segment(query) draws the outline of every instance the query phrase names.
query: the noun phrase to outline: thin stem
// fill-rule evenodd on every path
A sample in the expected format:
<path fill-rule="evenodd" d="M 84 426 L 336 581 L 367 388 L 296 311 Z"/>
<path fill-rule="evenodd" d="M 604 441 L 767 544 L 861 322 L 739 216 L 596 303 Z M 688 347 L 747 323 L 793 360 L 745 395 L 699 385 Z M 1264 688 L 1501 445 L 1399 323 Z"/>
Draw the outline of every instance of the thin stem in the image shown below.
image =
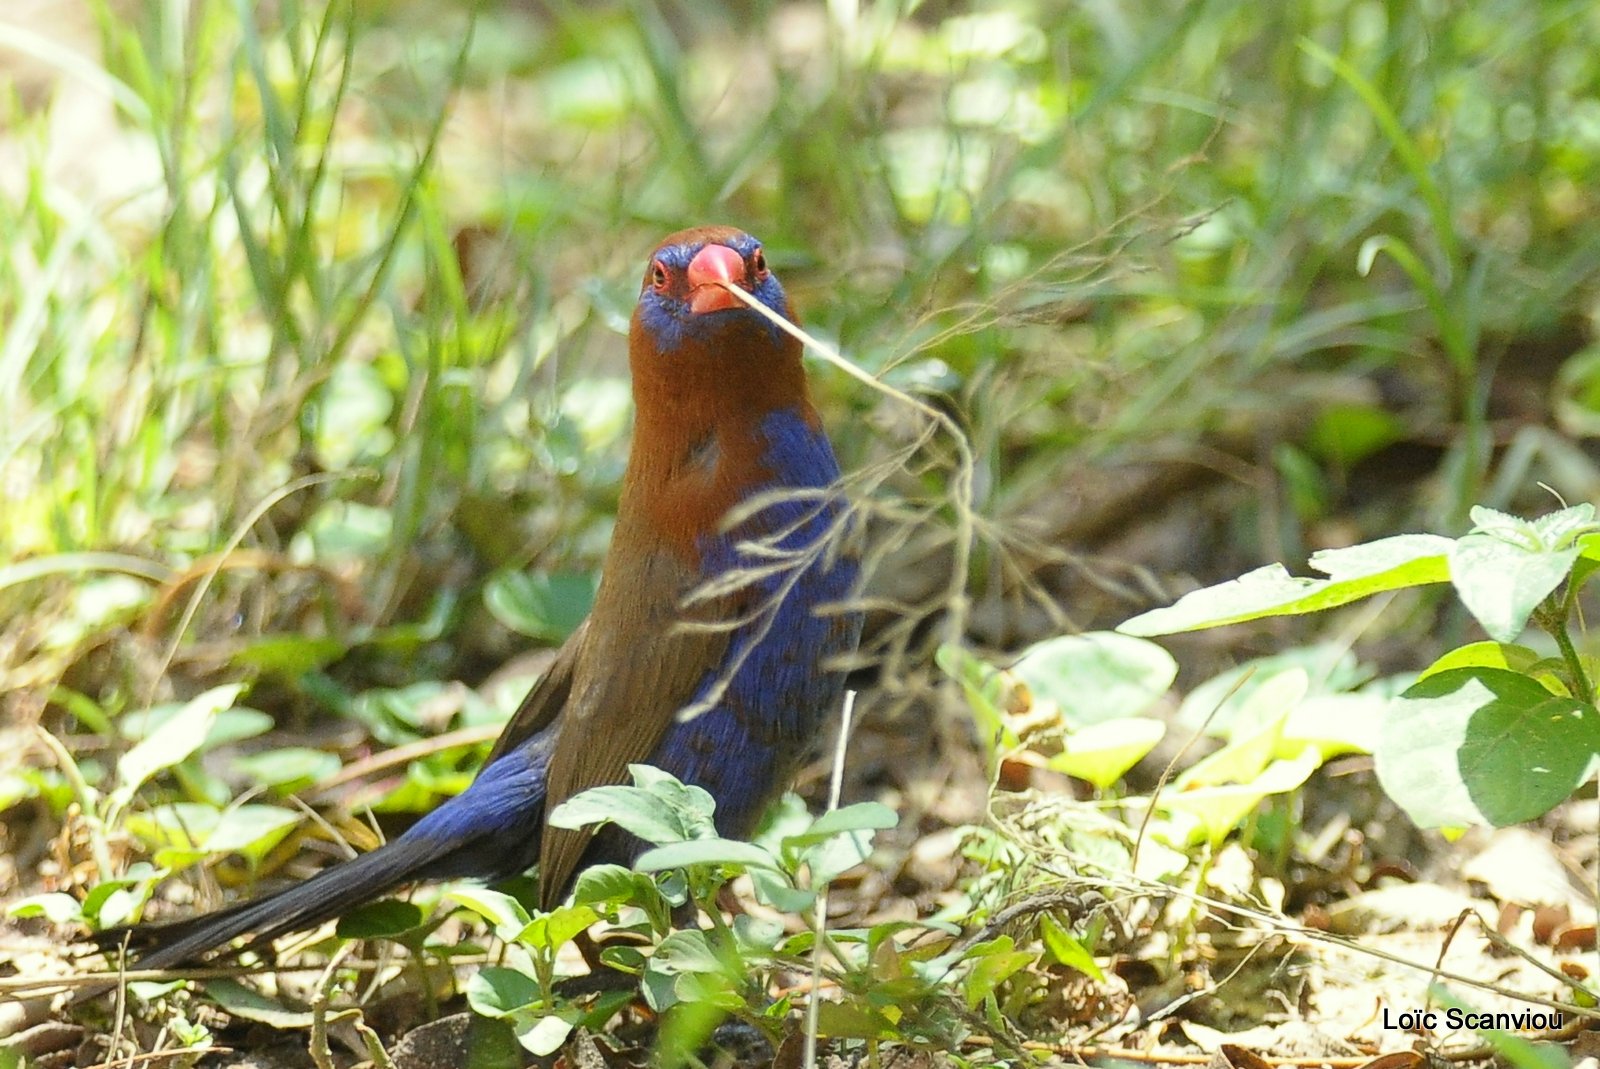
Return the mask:
<path fill-rule="evenodd" d="M 1566 619 L 1557 609 L 1547 608 L 1535 614 L 1538 622 L 1554 639 L 1568 668 L 1577 697 L 1582 701 L 1592 703 L 1595 697 L 1593 687 L 1583 667 L 1581 660 L 1565 625 Z"/>

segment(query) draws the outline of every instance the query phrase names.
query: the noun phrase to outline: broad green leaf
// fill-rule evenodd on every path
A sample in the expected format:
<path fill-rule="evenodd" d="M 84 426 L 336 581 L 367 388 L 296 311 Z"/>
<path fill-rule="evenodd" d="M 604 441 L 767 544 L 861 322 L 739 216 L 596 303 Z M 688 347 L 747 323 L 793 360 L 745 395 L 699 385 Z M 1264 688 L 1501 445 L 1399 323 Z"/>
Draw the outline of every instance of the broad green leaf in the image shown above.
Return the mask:
<path fill-rule="evenodd" d="M 1291 576 L 1281 564 L 1267 565 L 1229 582 L 1189 593 L 1171 606 L 1146 612 L 1122 624 L 1116 630 L 1127 635 L 1147 636 L 1195 630 L 1273 616 L 1303 614 L 1335 607 L 1384 591 L 1441 582 L 1451 579 L 1446 557 L 1452 545 L 1451 540 L 1435 535 L 1414 534 L 1395 536 L 1343 549 L 1319 552 L 1311 558 L 1311 566 L 1329 576 L 1326 580 Z"/>
<path fill-rule="evenodd" d="M 609 821 L 649 843 L 667 844 L 714 837 L 714 800 L 703 788 L 683 785 L 660 771 L 643 765 L 631 765 L 637 786 L 608 786 L 589 789 L 564 802 L 549 814 L 548 822 L 557 827 L 577 828 Z"/>
<path fill-rule="evenodd" d="M 787 848 L 805 847 L 844 832 L 885 830 L 897 826 L 898 817 L 894 810 L 879 802 L 862 802 L 841 807 L 827 812 L 816 818 L 804 832 L 785 836 L 781 844 Z"/>
<path fill-rule="evenodd" d="M 1470 534 L 1459 540 L 1449 555 L 1451 581 L 1464 604 L 1492 639 L 1510 644 L 1523 632 L 1533 611 L 1569 574 L 1580 550 L 1575 546 L 1558 551 L 1523 544 L 1528 540 L 1508 541 L 1495 534 Z"/>
<path fill-rule="evenodd" d="M 1292 791 L 1302 785 L 1321 764 L 1321 758 L 1316 746 L 1306 745 L 1296 757 L 1275 759 L 1249 781 L 1235 784 L 1196 787 L 1190 790 L 1168 790 L 1160 796 L 1159 805 L 1170 812 L 1186 813 L 1196 818 L 1214 848 L 1267 796 Z"/>
<path fill-rule="evenodd" d="M 1323 761 L 1347 753 L 1371 753 L 1376 746 L 1383 716 L 1389 702 L 1388 696 L 1375 693 L 1355 693 L 1311 696 L 1296 705 L 1286 720 L 1275 756 L 1286 757 L 1299 753 L 1302 746 L 1308 744 L 1317 747 Z"/>
<path fill-rule="evenodd" d="M 274 806 L 253 804 L 247 804 L 226 808 L 204 841 L 204 849 L 211 853 L 237 852 L 258 860 L 280 842 L 301 819 L 299 812 Z"/>
<path fill-rule="evenodd" d="M 725 973 L 730 971 L 730 965 L 722 959 L 711 946 L 705 932 L 699 929 L 687 929 L 672 932 L 660 943 L 651 959 L 650 967 L 652 971 L 675 975 L 688 972 Z"/>
<path fill-rule="evenodd" d="M 468 981 L 465 993 L 469 1005 L 477 1014 L 494 1018 L 509 1018 L 518 1011 L 540 1003 L 542 996 L 537 980 L 532 976 L 513 968 L 492 965 L 480 968 Z"/>
<path fill-rule="evenodd" d="M 651 876 L 617 865 L 597 865 L 584 870 L 576 879 L 573 897 L 573 905 L 613 907 L 624 904 L 637 906 L 645 910 L 658 931 L 671 927 L 667 919 L 671 910 Z"/>
<path fill-rule="evenodd" d="M 339 919 L 336 930 L 338 937 L 346 939 L 392 939 L 418 929 L 422 924 L 424 917 L 423 909 L 413 903 L 386 897 L 376 902 L 367 903 L 347 913 Z"/>
<path fill-rule="evenodd" d="M 232 763 L 234 769 L 259 785 L 287 790 L 300 786 L 310 785 L 334 775 L 341 769 L 342 763 L 337 755 L 309 747 L 282 747 L 236 758 Z"/>
<path fill-rule="evenodd" d="M 781 872 L 780 861 L 768 849 L 752 843 L 716 838 L 670 843 L 652 848 L 639 857 L 634 866 L 641 872 L 650 872 L 701 865 L 730 866 L 745 868 L 765 868 Z"/>
<path fill-rule="evenodd" d="M 1502 669 L 1524 675 L 1542 659 L 1538 652 L 1527 646 L 1489 641 L 1480 641 L 1461 646 L 1442 655 L 1418 676 L 1417 682 L 1450 669 L 1481 667 Z"/>
<path fill-rule="evenodd" d="M 115 810 L 125 809 L 135 793 L 150 777 L 183 761 L 201 747 L 213 722 L 222 711 L 232 706 L 244 688 L 244 684 L 230 684 L 207 690 L 183 705 L 179 711 L 120 758 L 117 765 L 118 785 L 110 800 Z"/>
<path fill-rule="evenodd" d="M 205 993 L 233 1017 L 270 1026 L 275 1029 L 288 1030 L 309 1028 L 313 1022 L 313 1012 L 291 1009 L 251 987 L 230 978 L 216 978 L 205 981 Z"/>
<path fill-rule="evenodd" d="M 813 890 L 794 887 L 786 873 L 752 867 L 748 873 L 759 901 L 785 913 L 797 914 L 809 909 L 814 905 L 817 895 Z"/>
<path fill-rule="evenodd" d="M 494 926 L 496 935 L 506 942 L 512 942 L 530 924 L 530 918 L 525 908 L 513 897 L 487 888 L 471 886 L 457 886 L 448 891 L 445 897 L 455 900 L 491 922 Z"/>
<path fill-rule="evenodd" d="M 867 830 L 840 834 L 818 843 L 803 852 L 802 859 L 809 870 L 810 886 L 819 888 L 831 882 L 843 873 L 866 861 L 871 855 L 873 834 Z"/>
<path fill-rule="evenodd" d="M 1453 668 L 1419 681 L 1391 704 L 1375 754 L 1377 774 L 1385 790 L 1421 827 L 1503 826 L 1537 818 L 1568 797 L 1583 780 L 1600 746 L 1600 712 L 1587 703 L 1554 695 L 1536 681 L 1514 672 L 1489 667 Z"/>
<path fill-rule="evenodd" d="M 1207 735 L 1227 739 L 1246 729 L 1240 714 L 1249 707 L 1255 690 L 1267 685 L 1286 670 L 1302 669 L 1310 683 L 1310 694 L 1338 693 L 1360 686 L 1368 677 L 1368 673 L 1344 644 L 1322 643 L 1316 645 L 1292 648 L 1281 653 L 1258 658 L 1224 671 L 1194 687 L 1179 706 L 1177 722 L 1192 731 L 1204 730 Z"/>
<path fill-rule="evenodd" d="M 489 580 L 484 593 L 485 604 L 498 621 L 507 627 L 530 638 L 559 643 L 565 640 L 585 618 L 592 607 L 597 587 L 595 574 L 588 572 L 543 573 L 512 570 L 498 573 Z"/>
<path fill-rule="evenodd" d="M 560 1049 L 572 1032 L 575 1023 L 557 1014 L 519 1015 L 515 1017 L 515 1033 L 519 1043 L 528 1051 L 538 1057 L 549 1055 Z"/>
<path fill-rule="evenodd" d="M 1025 683 L 1035 699 L 1046 699 L 1056 704 L 1069 724 L 1076 727 L 1132 716 L 1145 711 L 1167 691 L 1176 675 L 1177 664 L 1170 654 L 1154 643 L 1109 631 L 1057 637 L 1030 647 L 1010 669 L 1011 675 Z"/>
<path fill-rule="evenodd" d="M 173 848 L 194 852 L 198 856 L 203 856 L 203 843 L 221 819 L 221 809 L 208 804 L 184 802 L 158 806 L 147 811 L 131 813 L 125 820 L 126 829 L 147 846 L 153 848 Z"/>
<path fill-rule="evenodd" d="M 818 1009 L 818 1027 L 821 1034 L 831 1038 L 869 1040 L 895 1036 L 895 1030 L 892 1022 L 879 1013 L 858 1002 L 843 1002 L 830 1000 L 822 1002 Z"/>
<path fill-rule="evenodd" d="M 1163 722 L 1143 717 L 1130 718 L 1089 725 L 1072 732 L 1065 740 L 1065 751 L 1048 759 L 1049 768 L 1086 781 L 1102 790 L 1112 785 L 1157 745 L 1166 732 L 1166 726 Z"/>

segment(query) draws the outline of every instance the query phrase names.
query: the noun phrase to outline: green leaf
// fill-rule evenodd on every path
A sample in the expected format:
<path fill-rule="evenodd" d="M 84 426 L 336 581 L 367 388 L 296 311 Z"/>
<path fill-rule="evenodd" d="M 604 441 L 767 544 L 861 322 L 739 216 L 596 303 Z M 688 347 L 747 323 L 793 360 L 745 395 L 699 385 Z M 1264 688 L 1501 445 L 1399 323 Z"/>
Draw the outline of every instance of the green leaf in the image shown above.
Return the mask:
<path fill-rule="evenodd" d="M 336 928 L 337 936 L 344 939 L 392 939 L 421 928 L 424 917 L 423 909 L 413 903 L 390 898 L 361 905 L 340 918 Z"/>
<path fill-rule="evenodd" d="M 456 886 L 446 893 L 446 897 L 455 900 L 491 922 L 498 937 L 507 942 L 513 942 L 530 923 L 530 917 L 521 903 L 509 895 L 486 888 L 469 886 Z"/>
<path fill-rule="evenodd" d="M 896 1030 L 891 1022 L 882 1014 L 858 1002 L 839 1002 L 830 1000 L 822 1002 L 818 1008 L 818 1025 L 820 1034 L 833 1038 L 870 1040 L 895 1037 Z"/>
<path fill-rule="evenodd" d="M 274 806 L 247 804 L 224 809 L 214 827 L 204 839 L 204 850 L 215 853 L 237 852 L 257 861 L 280 842 L 301 819 L 299 812 Z"/>
<path fill-rule="evenodd" d="M 204 987 L 206 995 L 234 1017 L 284 1030 L 309 1028 L 313 1022 L 313 1014 L 309 1011 L 292 1010 L 255 989 L 230 978 L 214 978 L 206 981 Z"/>
<path fill-rule="evenodd" d="M 646 765 L 629 765 L 636 786 L 615 785 L 588 789 L 564 802 L 549 814 L 548 821 L 555 827 L 576 828 L 611 822 L 647 842 L 663 844 L 715 837 L 714 800 L 708 792 L 696 786 L 682 784 L 664 772 Z"/>
<path fill-rule="evenodd" d="M 558 643 L 564 641 L 590 613 L 597 588 L 596 577 L 591 572 L 545 573 L 539 572 L 505 571 L 492 576 L 485 588 L 485 604 L 498 621 L 509 628 L 531 638 Z"/>
<path fill-rule="evenodd" d="M 1318 552 L 1311 558 L 1310 565 L 1330 577 L 1326 579 L 1292 577 L 1280 563 L 1264 566 L 1234 580 L 1187 594 L 1172 606 L 1143 613 L 1116 628 L 1120 633 L 1142 636 L 1176 633 L 1280 615 L 1297 615 L 1328 609 L 1385 591 L 1447 581 L 1452 577 L 1445 559 L 1453 544 L 1449 539 L 1433 535 L 1417 534 L 1395 536 L 1348 548 Z"/>
<path fill-rule="evenodd" d="M 1389 695 L 1376 693 L 1312 695 L 1295 706 L 1284 723 L 1279 745 L 1274 752 L 1279 757 L 1293 756 L 1307 743 L 1316 747 L 1323 761 L 1347 753 L 1370 753 L 1376 747 L 1383 715 L 1389 703 Z"/>
<path fill-rule="evenodd" d="M 1291 791 L 1300 787 L 1321 764 L 1321 755 L 1315 746 L 1306 744 L 1296 756 L 1273 760 L 1247 782 L 1170 790 L 1160 796 L 1159 805 L 1168 811 L 1190 814 L 1198 820 L 1205 835 L 1214 848 L 1267 796 Z"/>
<path fill-rule="evenodd" d="M 150 777 L 183 761 L 201 747 L 213 722 L 222 711 L 232 706 L 244 689 L 244 684 L 230 684 L 207 690 L 183 705 L 179 711 L 120 758 L 117 765 L 118 786 L 109 799 L 114 810 L 125 809 L 135 793 Z"/>
<path fill-rule="evenodd" d="M 283 747 L 236 758 L 232 763 L 234 770 L 261 786 L 277 788 L 286 793 L 331 777 L 341 769 L 342 763 L 337 755 L 309 747 Z"/>
<path fill-rule="evenodd" d="M 1464 604 L 1492 639 L 1509 644 L 1523 632 L 1533 611 L 1568 575 L 1580 552 L 1576 545 L 1558 551 L 1527 544 L 1532 538 L 1507 541 L 1503 531 L 1492 534 L 1475 533 L 1464 536 L 1449 553 L 1450 578 Z"/>
<path fill-rule="evenodd" d="M 1542 659 L 1538 652 L 1527 646 L 1489 641 L 1482 641 L 1461 646 L 1442 655 L 1419 675 L 1417 682 L 1450 669 L 1477 667 L 1497 668 L 1525 675 Z"/>
<path fill-rule="evenodd" d="M 1172 656 L 1155 643 L 1108 631 L 1056 637 L 1030 647 L 1011 668 L 1009 673 L 1027 685 L 1035 699 L 1046 699 L 1058 706 L 1069 725 L 1077 727 L 1133 716 L 1147 710 L 1167 691 L 1176 675 L 1177 665 Z"/>
<path fill-rule="evenodd" d="M 542 1004 L 542 994 L 536 978 L 517 969 L 493 965 L 480 968 L 468 981 L 465 992 L 468 1004 L 474 1012 L 487 1017 L 503 1019 L 529 1007 Z"/>
<path fill-rule="evenodd" d="M 1105 982 L 1106 977 L 1091 953 L 1050 915 L 1046 913 L 1040 915 L 1040 929 L 1041 939 L 1046 949 L 1057 963 L 1076 970 L 1099 982 Z"/>
<path fill-rule="evenodd" d="M 1305 647 L 1295 647 L 1276 654 L 1254 659 L 1224 671 L 1194 687 L 1180 704 L 1176 721 L 1188 729 L 1227 739 L 1239 733 L 1251 733 L 1260 727 L 1247 725 L 1246 710 L 1257 710 L 1261 706 L 1252 704 L 1254 693 L 1288 670 L 1301 670 L 1312 684 L 1316 694 L 1335 693 L 1351 689 L 1366 681 L 1366 671 L 1343 644 L 1324 643 Z"/>
<path fill-rule="evenodd" d="M 664 912 L 667 908 L 655 881 L 647 875 L 619 865 L 595 865 L 580 873 L 575 884 L 573 899 L 574 905 L 601 905 L 610 907 L 633 905 L 645 909 L 655 921 L 658 912 Z"/>
<path fill-rule="evenodd" d="M 1308 434 L 1307 447 L 1321 458 L 1347 469 L 1401 438 L 1405 429 L 1402 421 L 1391 412 L 1374 404 L 1336 403 L 1322 409 L 1317 415 Z"/>
<path fill-rule="evenodd" d="M 71 895 L 63 892 L 48 892 L 23 898 L 9 904 L 6 908 L 7 916 L 25 918 L 43 917 L 55 924 L 75 923 L 82 920 L 83 911 L 78 900 Z"/>
<path fill-rule="evenodd" d="M 1544 547 L 1557 550 L 1578 546 L 1580 539 L 1597 531 L 1596 508 L 1592 503 L 1584 502 L 1535 518 L 1531 523 L 1532 529 Z"/>
<path fill-rule="evenodd" d="M 1165 734 L 1166 726 L 1163 722 L 1143 717 L 1130 718 L 1089 725 L 1071 733 L 1066 739 L 1064 752 L 1049 758 L 1049 768 L 1088 782 L 1102 790 L 1111 786 L 1158 744 Z"/>
<path fill-rule="evenodd" d="M 565 1017 L 555 1014 L 518 1016 L 515 1022 L 515 1032 L 519 1043 L 528 1051 L 538 1057 L 544 1057 L 560 1049 L 570 1035 L 575 1025 Z"/>
<path fill-rule="evenodd" d="M 707 973 L 730 973 L 730 967 L 712 948 L 704 931 L 697 929 L 688 929 L 672 932 L 660 943 L 651 958 L 650 970 L 671 975 L 696 972 Z"/>
<path fill-rule="evenodd" d="M 561 907 L 534 917 L 515 937 L 516 942 L 541 950 L 554 952 L 570 942 L 578 935 L 600 920 L 600 915 L 591 907 L 584 904 Z"/>
<path fill-rule="evenodd" d="M 893 809 L 879 802 L 862 802 L 845 806 L 826 812 L 815 819 L 805 831 L 785 836 L 781 841 L 784 848 L 803 848 L 846 832 L 886 830 L 898 825 L 898 816 Z"/>
<path fill-rule="evenodd" d="M 972 966 L 964 985 L 964 993 L 968 1010 L 973 1009 L 996 990 L 999 985 L 1036 960 L 1036 954 L 1012 949 L 1014 944 L 1010 936 L 1002 936 L 968 953 Z"/>
<path fill-rule="evenodd" d="M 1377 774 L 1386 792 L 1422 827 L 1504 826 L 1537 818 L 1568 797 L 1584 779 L 1600 745 L 1600 712 L 1585 702 L 1553 695 L 1536 681 L 1511 671 L 1485 667 L 1447 669 L 1418 682 L 1392 703 L 1375 753 Z"/>
<path fill-rule="evenodd" d="M 651 872 L 695 866 L 729 866 L 741 868 L 764 868 L 782 872 L 780 861 L 767 848 L 751 843 L 717 838 L 670 843 L 652 848 L 639 857 L 634 866 L 641 872 Z"/>

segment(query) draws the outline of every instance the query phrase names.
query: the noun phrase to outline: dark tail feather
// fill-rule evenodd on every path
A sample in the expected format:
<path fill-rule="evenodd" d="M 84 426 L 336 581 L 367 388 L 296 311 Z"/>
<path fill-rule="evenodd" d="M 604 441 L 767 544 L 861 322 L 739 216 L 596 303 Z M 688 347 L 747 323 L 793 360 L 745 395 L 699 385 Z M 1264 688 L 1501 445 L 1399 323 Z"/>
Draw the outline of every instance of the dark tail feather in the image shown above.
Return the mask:
<path fill-rule="evenodd" d="M 252 945 L 265 943 L 282 935 L 312 928 L 410 882 L 436 875 L 449 866 L 450 855 L 462 846 L 459 842 L 403 838 L 338 864 L 299 884 L 198 917 L 159 925 L 143 925 L 105 930 L 90 937 L 103 951 L 113 952 L 127 941 L 132 959 L 139 968 L 159 969 L 189 963 L 243 935 L 252 935 Z"/>

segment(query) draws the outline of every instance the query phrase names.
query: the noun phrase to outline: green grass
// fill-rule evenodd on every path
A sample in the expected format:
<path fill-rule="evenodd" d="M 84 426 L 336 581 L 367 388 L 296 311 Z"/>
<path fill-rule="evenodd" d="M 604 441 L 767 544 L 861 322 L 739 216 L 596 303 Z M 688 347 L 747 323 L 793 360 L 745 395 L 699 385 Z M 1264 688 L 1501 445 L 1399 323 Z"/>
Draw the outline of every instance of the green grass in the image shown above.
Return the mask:
<path fill-rule="evenodd" d="M 1253 564 L 1398 530 L 1460 530 L 1470 503 L 1540 512 L 1542 479 L 1578 501 L 1600 490 L 1600 472 L 1576 445 L 1600 401 L 1590 346 L 1600 255 L 1600 13 L 1576 2 L 1095 5 L 1008 0 L 966 15 L 869 3 L 847 21 L 819 5 L 548 4 L 548 12 L 432 5 L 189 5 L 151 1 L 94 8 L 97 31 L 71 63 L 46 44 L 51 27 L 0 28 L 0 48 L 103 95 L 85 150 L 62 160 L 63 105 L 19 89 L 0 101 L 7 178 L 0 188 L 0 500 L 0 707 L 59 736 L 90 788 L 108 789 L 111 762 L 90 735 L 142 732 L 140 710 L 240 679 L 274 724 L 295 730 L 349 716 L 387 745 L 496 717 L 469 700 L 442 723 L 430 710 L 448 681 L 476 683 L 516 651 L 558 639 L 584 605 L 609 533 L 629 417 L 621 334 L 644 253 L 661 233 L 701 221 L 730 220 L 760 235 L 809 327 L 870 371 L 955 411 L 975 447 L 983 539 L 968 574 L 979 642 L 1014 646 L 1072 624 L 1105 626 L 1146 607 L 1129 566 L 1217 581 Z M 1191 456 L 1238 486 L 1200 559 L 1122 560 L 1116 543 L 1056 545 L 1060 489 L 1088 469 Z M 884 570 L 889 588 L 952 537 L 948 453 L 932 444 L 892 470 L 874 496 L 883 517 L 920 517 Z M 813 382 L 847 468 L 890 458 L 916 431 L 904 409 L 819 366 Z M 78 790 L 56 761 L 0 775 L 0 801 L 59 819 Z M 389 806 L 422 809 L 466 776 L 459 751 L 420 761 Z M 1071 584 L 1017 562 L 1087 548 L 1100 596 L 1056 604 Z M 198 774 L 146 790 L 218 805 L 239 785 Z M 1116 529 L 1139 529 L 1170 501 L 1131 498 Z M 908 626 L 906 670 L 926 671 L 930 646 Z M 1543 430 L 1552 390 L 1563 422 Z"/>

